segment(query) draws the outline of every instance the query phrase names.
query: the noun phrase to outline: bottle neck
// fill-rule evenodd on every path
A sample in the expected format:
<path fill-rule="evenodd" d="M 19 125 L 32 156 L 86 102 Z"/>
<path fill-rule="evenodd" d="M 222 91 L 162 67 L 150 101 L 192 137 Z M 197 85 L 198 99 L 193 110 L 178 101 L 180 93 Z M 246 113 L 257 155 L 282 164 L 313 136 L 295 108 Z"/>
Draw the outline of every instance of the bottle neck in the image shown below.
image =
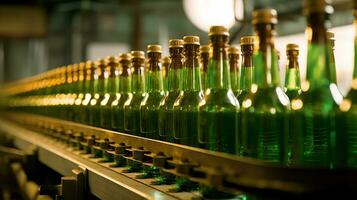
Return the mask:
<path fill-rule="evenodd" d="M 99 94 L 103 94 L 107 92 L 107 82 L 109 82 L 105 79 L 107 79 L 106 74 L 105 68 L 106 66 L 102 64 L 98 66 L 98 92 Z"/>
<path fill-rule="evenodd" d="M 182 53 L 183 49 L 182 47 L 176 47 L 174 48 L 170 48 L 170 56 L 172 61 L 170 66 L 168 70 L 168 90 L 171 91 L 179 90 L 181 89 L 180 86 L 181 85 L 180 81 L 182 81 L 180 75 L 182 67 L 182 61 L 183 57 Z"/>
<path fill-rule="evenodd" d="M 233 91 L 238 91 L 236 90 L 240 89 L 239 78 L 240 78 L 239 73 L 239 54 L 228 54 L 229 63 L 230 67 L 231 82 L 231 86 Z"/>
<path fill-rule="evenodd" d="M 130 61 L 127 61 L 125 60 L 120 62 L 122 71 L 121 72 L 119 77 L 119 81 L 120 93 L 127 93 L 131 92 L 131 75 L 130 66 Z"/>
<path fill-rule="evenodd" d="M 310 88 L 328 87 L 331 81 L 331 75 L 332 69 L 331 71 L 330 56 L 330 49 L 327 45 L 326 30 L 325 24 L 326 14 L 324 13 L 311 13 L 308 17 L 307 22 L 308 20 L 308 26 L 306 31 L 308 35 L 309 43 L 308 42 L 307 67 L 307 79 Z"/>
<path fill-rule="evenodd" d="M 353 23 L 354 23 L 355 29 L 355 35 L 354 48 L 355 52 L 354 57 L 353 75 L 353 80 L 357 80 L 357 19 L 355 19 Z"/>
<path fill-rule="evenodd" d="M 201 69 L 205 74 L 207 71 L 209 60 L 209 54 L 208 52 L 204 52 L 203 54 L 202 52 L 200 56 L 201 60 Z"/>
<path fill-rule="evenodd" d="M 254 60 L 256 71 L 255 77 L 258 87 L 278 87 L 280 83 L 279 69 L 277 52 L 275 48 L 274 42 L 274 38 L 276 33 L 274 24 L 265 23 L 255 24 L 256 35 L 259 37 L 259 49 L 256 54 Z"/>
<path fill-rule="evenodd" d="M 150 52 L 148 53 L 149 61 L 149 70 L 147 78 L 147 88 L 148 92 L 160 92 L 164 91 L 163 86 L 163 78 L 161 68 L 161 62 L 160 64 L 161 57 L 161 53 L 155 52 Z"/>
<path fill-rule="evenodd" d="M 133 68 L 131 85 L 132 89 L 131 87 L 133 93 L 144 93 L 145 91 L 145 76 L 144 59 L 137 58 L 133 58 L 132 62 L 133 64 Z"/>
<path fill-rule="evenodd" d="M 254 72 L 253 59 L 253 55 L 254 45 L 241 45 L 242 53 L 242 57 L 241 76 L 241 82 L 240 84 L 241 90 L 246 91 L 250 90 L 251 85 L 254 83 Z"/>
<path fill-rule="evenodd" d="M 184 62 L 185 69 L 182 77 L 184 80 L 183 88 L 181 88 L 185 91 L 189 90 L 192 91 L 202 91 L 200 72 L 198 57 L 199 45 L 191 44 L 186 44 L 184 48 L 185 48 L 185 64 Z"/>
<path fill-rule="evenodd" d="M 285 88 L 287 91 L 292 90 L 300 90 L 301 85 L 300 78 L 299 68 L 298 61 L 297 52 L 295 51 L 289 51 L 287 55 L 288 60 L 287 61 L 286 75 L 285 80 Z"/>
<path fill-rule="evenodd" d="M 208 86 L 206 86 L 210 89 L 231 89 L 230 76 L 230 71 L 228 62 L 227 57 L 226 49 L 228 45 L 228 36 L 220 35 L 213 35 L 210 37 L 211 41 L 212 50 L 208 67 Z"/>

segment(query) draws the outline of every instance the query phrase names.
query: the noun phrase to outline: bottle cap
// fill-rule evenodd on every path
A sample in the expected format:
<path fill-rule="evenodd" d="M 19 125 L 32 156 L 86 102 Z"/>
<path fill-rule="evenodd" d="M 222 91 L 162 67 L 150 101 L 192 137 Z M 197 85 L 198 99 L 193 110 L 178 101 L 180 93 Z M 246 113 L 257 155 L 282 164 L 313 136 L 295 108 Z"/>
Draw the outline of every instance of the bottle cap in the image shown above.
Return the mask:
<path fill-rule="evenodd" d="M 184 44 L 193 44 L 200 45 L 200 38 L 197 36 L 184 36 L 183 39 Z"/>
<path fill-rule="evenodd" d="M 119 59 L 120 61 L 127 60 L 127 61 L 131 60 L 131 54 L 129 53 L 122 53 L 119 55 Z"/>
<path fill-rule="evenodd" d="M 227 50 L 228 54 L 239 54 L 239 49 L 238 48 L 234 46 L 230 46 Z"/>
<path fill-rule="evenodd" d="M 73 66 L 73 71 L 78 71 L 79 67 L 79 66 L 80 65 L 76 64 L 71 65 Z"/>
<path fill-rule="evenodd" d="M 170 40 L 169 41 L 169 48 L 182 47 L 183 47 L 183 42 L 184 44 L 183 40 L 179 39 L 172 39 Z"/>
<path fill-rule="evenodd" d="M 208 45 L 201 45 L 200 48 L 200 52 L 203 53 L 209 53 L 210 51 L 210 46 Z"/>
<path fill-rule="evenodd" d="M 211 26 L 209 32 L 209 36 L 214 35 L 224 35 L 229 36 L 229 33 L 227 28 L 223 26 Z"/>
<path fill-rule="evenodd" d="M 116 56 L 107 56 L 106 59 L 107 62 L 117 62 L 118 60 Z"/>
<path fill-rule="evenodd" d="M 240 43 L 241 45 L 254 44 L 255 41 L 256 43 L 255 38 L 257 37 L 253 36 L 243 36 L 242 38 L 241 36 Z"/>
<path fill-rule="evenodd" d="M 266 8 L 262 9 L 254 10 L 252 14 L 252 24 L 265 23 L 277 24 L 278 22 L 277 15 L 277 11 L 274 9 L 269 8 Z"/>
<path fill-rule="evenodd" d="M 335 34 L 333 32 L 329 31 L 327 31 L 326 34 L 327 39 L 331 40 L 335 40 Z"/>
<path fill-rule="evenodd" d="M 79 65 L 79 70 L 83 70 L 85 67 L 85 62 L 80 62 Z"/>
<path fill-rule="evenodd" d="M 131 54 L 132 58 L 138 58 L 145 59 L 145 55 L 144 51 L 131 51 Z"/>
<path fill-rule="evenodd" d="M 155 52 L 160 53 L 161 53 L 161 46 L 160 45 L 150 44 L 152 45 L 148 45 L 147 48 L 147 53 Z"/>
<path fill-rule="evenodd" d="M 166 56 L 163 58 L 162 59 L 162 63 L 164 64 L 165 63 L 169 63 L 167 64 L 171 63 L 171 61 L 170 57 Z"/>
<path fill-rule="evenodd" d="M 66 67 L 66 71 L 69 73 L 73 71 L 73 65 L 69 65 Z"/>
<path fill-rule="evenodd" d="M 86 64 L 86 69 L 89 69 L 97 67 L 96 66 L 94 62 L 90 60 L 86 61 L 86 62 L 85 66 Z"/>
<path fill-rule="evenodd" d="M 308 15 L 310 13 L 329 13 L 329 14 L 333 12 L 333 9 L 331 5 L 330 7 L 330 0 L 304 0 L 304 15 Z"/>
<path fill-rule="evenodd" d="M 290 43 L 286 45 L 286 51 L 290 51 L 293 50 L 298 51 L 299 50 L 299 46 L 298 45 L 293 43 Z"/>

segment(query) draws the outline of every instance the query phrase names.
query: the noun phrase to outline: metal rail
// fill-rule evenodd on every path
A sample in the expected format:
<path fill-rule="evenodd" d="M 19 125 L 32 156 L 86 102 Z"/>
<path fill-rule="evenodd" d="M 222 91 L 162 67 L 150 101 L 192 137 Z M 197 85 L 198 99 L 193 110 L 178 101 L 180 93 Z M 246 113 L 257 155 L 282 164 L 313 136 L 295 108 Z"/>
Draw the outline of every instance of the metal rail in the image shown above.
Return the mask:
<path fill-rule="evenodd" d="M 165 160 L 166 164 L 162 166 L 162 170 L 177 175 L 184 176 L 194 181 L 212 186 L 225 191 L 234 192 L 241 190 L 258 194 L 269 194 L 281 196 L 289 195 L 296 196 L 327 195 L 331 197 L 334 193 L 338 194 L 342 191 L 346 194 L 353 194 L 357 193 L 357 170 L 340 170 L 296 168 L 279 166 L 269 164 L 253 159 L 240 157 L 228 154 L 216 152 L 165 142 L 144 138 L 85 125 L 57 119 L 30 114 L 18 113 L 7 113 L 6 118 L 21 124 L 26 127 L 40 127 L 44 125 L 50 125 L 55 128 L 61 128 L 64 132 L 70 130 L 73 132 L 82 132 L 87 136 L 94 135 L 99 139 L 107 138 L 111 141 L 117 144 L 122 143 L 129 147 L 127 150 L 133 152 L 140 150 L 145 155 L 152 158 L 156 155 L 164 156 L 169 159 Z M 120 173 L 109 173 L 111 174 L 100 178 L 114 181 L 116 176 L 120 176 Z M 53 152 L 58 158 L 54 159 L 54 163 L 69 153 L 63 153 Z M 103 164 L 101 169 L 95 172 L 100 173 L 101 170 L 114 172 L 109 165 L 103 168 Z M 9 128 L 9 125 L 4 125 L 4 119 L 0 124 L 0 129 Z M 146 161 L 140 160 L 145 164 L 152 165 L 153 161 L 149 159 Z M 35 143 L 40 136 L 33 136 L 30 140 Z M 133 155 L 129 155 L 128 159 L 138 160 Z M 63 147 L 58 147 L 57 150 L 63 152 Z M 16 136 L 21 138 L 26 136 L 23 134 Z M 51 149 L 54 143 L 46 148 Z M 168 195 L 164 191 L 161 195 Z M 108 187 L 103 188 L 111 188 L 108 183 Z"/>

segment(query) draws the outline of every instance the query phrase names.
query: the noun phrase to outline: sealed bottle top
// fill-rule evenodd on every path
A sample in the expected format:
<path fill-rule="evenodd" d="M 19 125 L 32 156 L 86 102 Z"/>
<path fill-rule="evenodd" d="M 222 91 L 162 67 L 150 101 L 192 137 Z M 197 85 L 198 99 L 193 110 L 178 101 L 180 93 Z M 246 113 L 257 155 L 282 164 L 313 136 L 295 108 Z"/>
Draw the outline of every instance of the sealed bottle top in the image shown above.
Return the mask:
<path fill-rule="evenodd" d="M 180 48 L 181 47 L 182 49 L 183 45 L 183 40 L 179 39 L 172 39 L 170 40 L 169 41 L 169 48 L 174 48 L 179 47 Z"/>
<path fill-rule="evenodd" d="M 251 44 L 255 44 L 255 41 L 256 37 L 254 36 L 243 36 L 242 38 L 241 36 L 240 43 L 242 45 Z"/>
<path fill-rule="evenodd" d="M 170 65 L 171 61 L 170 57 L 166 56 L 162 58 L 162 64 L 165 65 Z"/>
<path fill-rule="evenodd" d="M 277 11 L 274 9 L 269 8 L 266 8 L 262 9 L 254 10 L 252 14 L 252 23 L 253 25 L 261 23 L 276 24 L 278 23 L 277 15 Z"/>
<path fill-rule="evenodd" d="M 228 55 L 232 55 L 230 54 L 235 55 L 239 55 L 239 49 L 238 48 L 234 46 L 230 46 L 227 50 Z"/>
<path fill-rule="evenodd" d="M 147 46 L 147 53 L 155 52 L 160 53 L 162 52 L 161 48 L 162 49 L 161 45 L 160 45 L 151 44 Z"/>
<path fill-rule="evenodd" d="M 333 8 L 330 5 L 331 1 L 329 0 L 304 0 L 304 15 L 308 15 L 311 13 L 331 13 L 333 12 Z"/>
<path fill-rule="evenodd" d="M 298 45 L 293 43 L 290 43 L 286 45 L 286 50 L 288 55 L 289 50 L 290 51 L 299 51 L 299 46 Z"/>
<path fill-rule="evenodd" d="M 96 66 L 94 62 L 90 60 L 88 60 L 88 62 L 87 60 L 85 64 L 86 68 L 87 69 L 91 69 L 96 68 Z"/>
<path fill-rule="evenodd" d="M 107 56 L 106 59 L 107 64 L 108 63 L 113 62 L 117 62 L 118 61 L 117 57 L 113 56 Z"/>
<path fill-rule="evenodd" d="M 214 35 L 224 35 L 229 36 L 229 33 L 227 28 L 223 26 L 211 26 L 209 32 L 209 36 Z"/>
<path fill-rule="evenodd" d="M 131 54 L 129 53 L 122 53 L 119 55 L 119 59 L 120 63 L 122 61 L 130 61 L 131 59 Z"/>
<path fill-rule="evenodd" d="M 331 45 L 332 50 L 335 46 L 335 34 L 333 32 L 329 31 L 328 32 L 327 30 L 326 35 L 328 42 L 328 44 Z"/>
<path fill-rule="evenodd" d="M 208 45 L 201 45 L 200 48 L 200 53 L 202 54 L 206 53 L 209 54 L 210 50 L 210 46 Z"/>
<path fill-rule="evenodd" d="M 131 54 L 132 58 L 136 58 L 145 59 L 145 55 L 144 51 L 131 51 Z"/>
<path fill-rule="evenodd" d="M 200 38 L 197 36 L 184 36 L 183 38 L 183 42 L 185 45 L 188 44 L 193 44 L 200 45 Z"/>

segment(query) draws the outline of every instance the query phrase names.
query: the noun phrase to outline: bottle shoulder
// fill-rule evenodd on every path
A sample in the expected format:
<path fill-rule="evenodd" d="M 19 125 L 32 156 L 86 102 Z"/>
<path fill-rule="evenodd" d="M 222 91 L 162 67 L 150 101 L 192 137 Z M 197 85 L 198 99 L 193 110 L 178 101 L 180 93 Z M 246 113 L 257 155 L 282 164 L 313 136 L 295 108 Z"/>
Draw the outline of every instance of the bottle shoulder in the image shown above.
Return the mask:
<path fill-rule="evenodd" d="M 272 109 L 277 112 L 282 112 L 289 109 L 289 103 L 290 103 L 289 99 L 282 89 L 281 87 L 254 88 L 254 87 L 250 90 L 245 93 L 247 94 L 243 94 L 241 98 L 242 110 L 248 110 L 252 111 L 253 110 L 257 112 L 263 112 L 267 111 L 271 113 Z"/>
<path fill-rule="evenodd" d="M 191 106 L 198 107 L 200 102 L 201 102 L 204 97 L 203 91 L 185 91 L 176 99 L 175 104 L 175 106 L 180 107 Z"/>
<path fill-rule="evenodd" d="M 200 109 L 209 109 L 211 108 L 225 110 L 225 109 L 230 110 L 235 110 L 239 109 L 239 103 L 232 90 L 230 89 L 207 89 L 205 92 L 203 99 L 201 100 L 199 105 Z"/>

